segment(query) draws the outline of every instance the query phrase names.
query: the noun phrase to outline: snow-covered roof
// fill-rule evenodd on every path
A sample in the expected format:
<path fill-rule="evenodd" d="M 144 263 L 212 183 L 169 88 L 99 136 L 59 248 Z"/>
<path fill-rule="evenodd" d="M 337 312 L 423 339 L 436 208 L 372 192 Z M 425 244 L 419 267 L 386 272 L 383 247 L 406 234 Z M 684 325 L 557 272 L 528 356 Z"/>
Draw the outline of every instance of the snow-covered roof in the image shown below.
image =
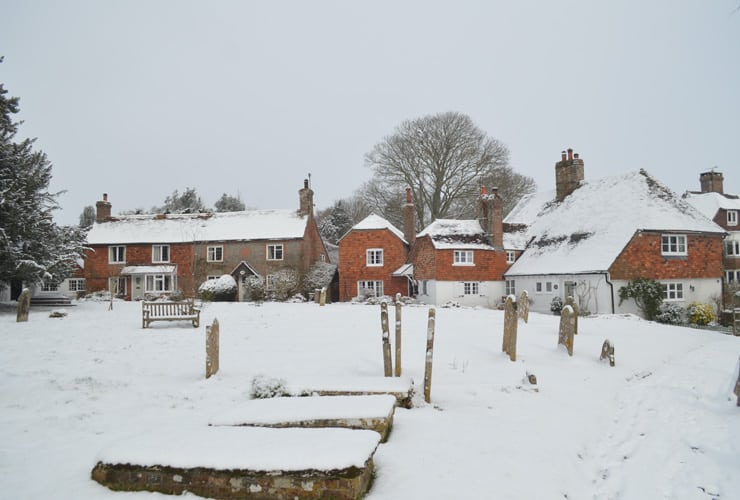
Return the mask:
<path fill-rule="evenodd" d="M 234 241 L 291 239 L 303 237 L 307 221 L 307 216 L 299 216 L 295 210 L 285 209 L 275 210 L 254 210 L 235 212 L 192 214 L 182 214 L 134 215 L 117 217 L 110 221 L 93 224 L 87 236 L 88 244 L 181 243 L 200 241 Z"/>
<path fill-rule="evenodd" d="M 523 230 L 522 231 L 508 232 L 504 232 L 503 237 L 503 243 L 504 249 L 509 250 L 525 250 L 528 239 L 527 232 Z"/>
<path fill-rule="evenodd" d="M 404 234 L 386 219 L 373 213 L 369 215 L 361 221 L 354 225 L 350 230 L 375 230 L 386 229 L 390 231 L 405 243 L 408 243 L 405 238 Z"/>
<path fill-rule="evenodd" d="M 480 249 L 493 250 L 493 247 L 489 244 L 484 231 L 477 220 L 469 220 L 437 219 L 426 227 L 422 232 L 417 235 L 417 239 L 428 235 L 436 249 Z"/>
<path fill-rule="evenodd" d="M 559 274 L 584 273 L 606 271 L 636 232 L 641 230 L 716 233 L 724 233 L 723 229 L 707 218 L 646 172 L 641 171 L 585 182 L 561 202 L 544 203 L 537 212 L 537 216 L 527 230 L 527 238 L 534 238 L 520 258 L 510 268 L 506 275 Z M 527 213 L 535 213 L 530 206 Z"/>
<path fill-rule="evenodd" d="M 524 225 L 530 225 L 535 219 L 545 204 L 555 199 L 556 195 L 556 190 L 547 190 L 549 191 L 536 192 L 523 196 L 507 216 L 505 217 L 503 222 L 507 224 Z"/>
<path fill-rule="evenodd" d="M 726 195 L 714 192 L 702 193 L 687 192 L 682 196 L 686 201 L 708 218 L 713 219 L 720 209 L 731 210 L 740 210 L 740 197 L 733 195 Z"/>

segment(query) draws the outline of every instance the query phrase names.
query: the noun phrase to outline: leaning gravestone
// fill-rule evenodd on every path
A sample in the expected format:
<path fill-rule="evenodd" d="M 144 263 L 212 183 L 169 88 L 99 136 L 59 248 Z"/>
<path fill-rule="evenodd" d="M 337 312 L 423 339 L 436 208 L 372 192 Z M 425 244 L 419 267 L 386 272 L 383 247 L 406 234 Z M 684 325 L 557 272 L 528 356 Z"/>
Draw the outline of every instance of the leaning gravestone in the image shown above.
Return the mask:
<path fill-rule="evenodd" d="M 30 307 L 31 292 L 28 288 L 24 288 L 18 300 L 17 313 L 17 322 L 24 322 L 28 321 L 28 318 Z"/>
<path fill-rule="evenodd" d="M 566 299 L 566 304 L 571 306 L 574 312 L 574 334 L 578 334 L 578 324 L 579 308 L 572 296 L 568 296 Z"/>
<path fill-rule="evenodd" d="M 562 308 L 559 330 L 559 335 L 558 344 L 565 346 L 570 356 L 573 356 L 573 343 L 575 324 L 575 319 L 576 317 L 573 308 L 569 305 L 567 305 Z"/>
<path fill-rule="evenodd" d="M 214 319 L 213 324 L 206 327 L 206 377 L 207 379 L 219 371 L 219 324 L 217 319 Z"/>
<path fill-rule="evenodd" d="M 518 316 L 513 296 L 508 296 L 505 305 L 504 331 L 502 347 L 502 351 L 508 354 L 511 361 L 516 361 L 517 328 L 518 322 Z"/>
<path fill-rule="evenodd" d="M 601 351 L 600 360 L 605 361 L 603 360 L 608 360 L 610 364 L 613 368 L 615 365 L 614 351 L 614 347 L 607 338 L 603 343 Z"/>
<path fill-rule="evenodd" d="M 520 295 L 517 305 L 518 316 L 523 319 L 525 323 L 528 323 L 529 303 L 528 294 L 525 289 Z"/>

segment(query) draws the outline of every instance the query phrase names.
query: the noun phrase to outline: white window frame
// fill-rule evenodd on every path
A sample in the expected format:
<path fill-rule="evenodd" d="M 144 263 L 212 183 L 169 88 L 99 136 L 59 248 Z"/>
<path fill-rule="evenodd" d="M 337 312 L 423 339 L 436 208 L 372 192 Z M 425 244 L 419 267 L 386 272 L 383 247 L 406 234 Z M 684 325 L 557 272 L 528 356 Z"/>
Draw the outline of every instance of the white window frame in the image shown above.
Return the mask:
<path fill-rule="evenodd" d="M 429 295 L 428 290 L 428 286 L 429 280 L 422 280 L 420 281 L 421 287 L 421 295 Z"/>
<path fill-rule="evenodd" d="M 68 278 L 68 291 L 73 292 L 78 292 L 85 291 L 85 278 Z"/>
<path fill-rule="evenodd" d="M 384 264 L 384 250 L 381 248 L 370 248 L 366 250 L 366 267 L 382 267 Z"/>
<path fill-rule="evenodd" d="M 463 295 L 479 295 L 479 289 L 480 291 L 479 282 L 472 281 L 474 282 L 472 282 L 463 282 Z"/>
<path fill-rule="evenodd" d="M 149 274 L 145 275 L 145 293 L 165 293 L 174 291 L 174 277 L 170 274 Z"/>
<path fill-rule="evenodd" d="M 268 244 L 266 247 L 266 259 L 269 261 L 280 261 L 284 260 L 284 246 L 281 242 L 281 244 Z"/>
<path fill-rule="evenodd" d="M 728 257 L 740 257 L 740 240 L 726 240 L 725 243 L 725 255 Z"/>
<path fill-rule="evenodd" d="M 726 270 L 725 273 L 725 280 L 727 284 L 731 284 L 733 283 L 740 284 L 740 270 Z"/>
<path fill-rule="evenodd" d="M 505 279 L 505 295 L 507 296 L 512 295 L 516 295 L 516 284 L 515 280 L 511 279 L 507 279 L 506 281 Z"/>
<path fill-rule="evenodd" d="M 665 256 L 687 256 L 688 245 L 687 236 L 680 234 L 663 234 L 661 237 L 661 254 Z"/>
<path fill-rule="evenodd" d="M 728 210 L 726 214 L 727 220 L 727 225 L 730 226 L 737 226 L 738 224 L 738 211 L 736 210 Z"/>
<path fill-rule="evenodd" d="M 170 263 L 170 245 L 166 244 L 158 244 L 156 245 L 152 245 L 152 263 Z M 162 257 L 164 253 L 166 256 Z"/>
<path fill-rule="evenodd" d="M 59 288 L 59 284 L 47 279 L 46 279 L 44 280 L 43 280 L 40 287 L 40 291 L 45 292 L 57 292 Z"/>
<path fill-rule="evenodd" d="M 364 295 L 363 291 L 372 291 L 375 297 L 382 297 L 384 293 L 384 282 L 381 280 L 357 280 L 357 295 L 360 296 Z"/>
<path fill-rule="evenodd" d="M 663 298 L 664 301 L 680 301 L 684 300 L 684 296 L 683 283 L 671 282 L 673 283 L 662 283 L 664 297 Z"/>
<path fill-rule="evenodd" d="M 275 289 L 276 287 L 277 274 L 268 274 L 265 278 L 265 290 L 271 291 Z"/>
<path fill-rule="evenodd" d="M 453 255 L 453 265 L 458 266 L 474 266 L 474 250 L 454 250 Z"/>
<path fill-rule="evenodd" d="M 207 247 L 207 262 L 223 262 L 223 245 L 211 245 Z"/>
<path fill-rule="evenodd" d="M 516 259 L 516 252 L 514 251 L 507 250 L 506 253 L 506 263 L 509 264 L 514 263 Z"/>
<path fill-rule="evenodd" d="M 126 245 L 109 245 L 109 263 L 114 264 L 120 264 L 126 262 Z"/>

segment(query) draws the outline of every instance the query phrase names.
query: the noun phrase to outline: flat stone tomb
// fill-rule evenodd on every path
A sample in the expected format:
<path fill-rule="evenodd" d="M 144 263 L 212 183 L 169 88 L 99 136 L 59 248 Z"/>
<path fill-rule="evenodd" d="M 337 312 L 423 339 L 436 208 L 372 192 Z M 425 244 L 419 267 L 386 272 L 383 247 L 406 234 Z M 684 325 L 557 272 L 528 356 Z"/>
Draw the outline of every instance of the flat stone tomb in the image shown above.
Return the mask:
<path fill-rule="evenodd" d="M 304 380 L 300 385 L 288 383 L 290 393 L 296 395 L 307 394 L 323 396 L 352 395 L 373 395 L 390 394 L 396 398 L 396 406 L 407 408 L 412 408 L 413 384 L 412 379 L 405 377 L 359 377 L 355 378 L 347 378 L 340 381 L 333 379 L 322 380 L 318 379 L 312 380 Z"/>
<path fill-rule="evenodd" d="M 251 400 L 241 404 L 235 408 L 210 419 L 210 425 L 219 426 L 232 426 L 287 427 L 335 427 L 374 430 L 380 434 L 382 443 L 386 441 L 391 430 L 396 400 L 394 396 L 385 394 L 381 395 L 289 397 L 283 397 Z"/>
<path fill-rule="evenodd" d="M 381 437 L 375 431 L 334 428 L 309 429 L 299 428 L 278 429 L 257 427 L 204 427 L 176 427 L 123 440 L 102 450 L 92 471 L 92 479 L 113 490 L 126 491 L 149 491 L 167 494 L 181 494 L 187 491 L 196 495 L 218 499 L 248 498 L 253 499 L 297 498 L 302 499 L 330 498 L 343 500 L 360 498 L 369 487 L 373 468 L 373 456 Z"/>

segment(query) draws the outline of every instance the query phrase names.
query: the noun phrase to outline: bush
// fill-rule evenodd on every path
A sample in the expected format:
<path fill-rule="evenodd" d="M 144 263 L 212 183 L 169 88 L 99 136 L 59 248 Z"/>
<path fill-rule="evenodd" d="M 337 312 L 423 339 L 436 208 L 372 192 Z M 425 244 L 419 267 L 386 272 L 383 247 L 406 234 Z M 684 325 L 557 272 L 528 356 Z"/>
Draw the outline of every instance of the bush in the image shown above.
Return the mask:
<path fill-rule="evenodd" d="M 267 295 L 269 299 L 279 301 L 285 301 L 299 292 L 299 282 L 300 282 L 297 272 L 291 269 L 282 269 L 272 274 L 272 289 L 267 291 Z"/>
<path fill-rule="evenodd" d="M 244 282 L 244 290 L 245 292 L 244 297 L 246 301 L 260 302 L 265 300 L 265 284 L 263 279 L 258 276 L 249 276 Z"/>
<path fill-rule="evenodd" d="M 228 274 L 224 274 L 220 278 L 207 280 L 200 285 L 198 292 L 202 300 L 207 301 L 233 301 L 235 298 L 237 290 L 237 286 L 236 282 L 232 276 Z"/>
<path fill-rule="evenodd" d="M 259 375 L 252 379 L 250 395 L 254 399 L 262 399 L 278 397 L 287 397 L 292 395 L 286 386 L 286 381 L 282 379 L 270 378 Z"/>
<path fill-rule="evenodd" d="M 303 279 L 303 291 L 306 297 L 310 299 L 313 297 L 314 291 L 325 287 L 328 288 L 336 272 L 337 265 L 325 262 L 316 262 L 307 272 Z"/>
<path fill-rule="evenodd" d="M 676 304 L 670 303 L 662 303 L 655 317 L 655 320 L 660 323 L 675 325 L 684 324 L 686 312 L 684 308 Z"/>
<path fill-rule="evenodd" d="M 559 297 L 555 296 L 552 300 L 550 306 L 550 310 L 556 315 L 561 315 L 562 309 L 564 305 L 563 300 Z"/>
<path fill-rule="evenodd" d="M 711 304 L 699 303 L 691 303 L 687 309 L 688 319 L 690 323 L 702 326 L 715 322 L 717 318 L 714 308 Z"/>
<path fill-rule="evenodd" d="M 663 286 L 655 280 L 643 278 L 631 281 L 626 285 L 619 289 L 620 305 L 626 300 L 632 298 L 635 302 L 638 308 L 643 314 L 646 319 L 651 320 L 655 319 L 655 317 L 663 300 Z"/>

